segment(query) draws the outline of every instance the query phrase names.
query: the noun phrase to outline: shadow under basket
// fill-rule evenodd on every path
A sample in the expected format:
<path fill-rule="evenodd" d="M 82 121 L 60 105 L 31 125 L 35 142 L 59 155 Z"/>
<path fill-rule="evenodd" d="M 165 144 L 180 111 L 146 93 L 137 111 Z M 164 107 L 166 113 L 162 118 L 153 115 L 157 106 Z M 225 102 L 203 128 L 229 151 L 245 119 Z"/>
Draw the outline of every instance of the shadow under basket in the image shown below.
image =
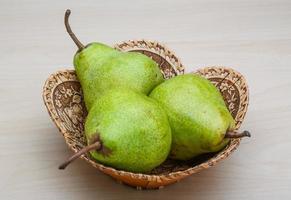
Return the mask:
<path fill-rule="evenodd" d="M 75 152 L 86 146 L 86 141 L 84 135 L 84 123 L 87 113 L 83 100 L 81 87 L 74 70 L 63 70 L 52 74 L 46 81 L 43 90 L 43 96 L 44 102 L 52 119 L 60 131 L 63 135 L 68 146 Z M 120 182 L 141 189 L 156 189 L 177 182 L 186 177 L 216 164 L 230 155 L 240 144 L 240 139 L 231 139 L 229 144 L 220 152 L 207 154 L 202 155 L 186 162 L 172 160 L 168 159 L 160 166 L 152 170 L 149 174 L 133 173 L 115 169 L 101 164 L 86 155 L 80 157 L 102 172 L 111 176 Z M 244 77 L 239 73 L 230 68 L 220 67 L 206 67 L 193 72 L 201 75 L 210 80 L 220 91 L 223 96 L 228 108 L 236 122 L 236 130 L 240 127 L 246 113 L 248 105 L 248 88 Z M 184 73 L 184 68 L 180 61 L 174 54 L 163 45 L 155 42 L 140 40 L 125 42 L 115 45 L 115 48 L 124 51 L 133 51 L 142 53 L 148 56 L 157 62 L 165 78 L 167 79 Z"/>

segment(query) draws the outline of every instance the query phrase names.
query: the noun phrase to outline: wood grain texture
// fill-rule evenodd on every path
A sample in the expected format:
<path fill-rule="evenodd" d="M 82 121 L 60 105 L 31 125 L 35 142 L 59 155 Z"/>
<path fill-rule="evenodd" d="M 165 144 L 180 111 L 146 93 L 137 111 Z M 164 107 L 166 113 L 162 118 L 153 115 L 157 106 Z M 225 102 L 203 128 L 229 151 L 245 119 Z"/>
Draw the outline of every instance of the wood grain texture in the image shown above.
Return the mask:
<path fill-rule="evenodd" d="M 169 1 L 136 1 L 132 0 L 120 1 L 50 1 L 42 2 L 34 0 L 22 1 L 0 0 L 0 90 L 1 94 L 0 103 L 0 199 L 153 199 L 276 199 L 289 199 L 291 195 L 290 189 L 291 181 L 291 136 L 290 132 L 291 110 L 291 2 L 287 0 L 243 0 L 233 1 L 229 0 Z M 238 150 L 229 158 L 215 167 L 194 175 L 179 183 L 157 191 L 138 191 L 115 182 L 109 177 L 102 174 L 82 161 L 76 162 L 65 171 L 57 171 L 58 164 L 71 153 L 56 128 L 50 120 L 42 101 L 41 94 L 43 84 L 48 75 L 57 70 L 72 65 L 72 56 L 76 49 L 65 32 L 63 25 L 63 14 L 66 8 L 72 8 L 72 26 L 76 33 L 84 43 L 96 40 L 111 44 L 125 40 L 143 38 L 161 41 L 171 48 L 180 57 L 188 72 L 204 66 L 219 65 L 232 67 L 243 74 L 247 79 L 250 90 L 250 106 L 242 128 L 250 130 L 253 137 L 243 141 Z"/>

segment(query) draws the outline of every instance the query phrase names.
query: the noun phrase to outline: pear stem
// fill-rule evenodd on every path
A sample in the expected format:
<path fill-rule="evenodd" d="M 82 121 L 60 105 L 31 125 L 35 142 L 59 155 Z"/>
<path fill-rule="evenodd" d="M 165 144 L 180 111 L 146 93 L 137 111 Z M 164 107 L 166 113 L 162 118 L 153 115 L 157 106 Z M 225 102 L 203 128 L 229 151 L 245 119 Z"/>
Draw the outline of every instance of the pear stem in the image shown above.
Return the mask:
<path fill-rule="evenodd" d="M 71 10 L 69 9 L 67 9 L 65 13 L 64 21 L 66 29 L 68 33 L 72 39 L 79 49 L 79 50 L 83 50 L 84 49 L 84 45 L 80 42 L 71 29 L 69 22 L 69 17 L 71 13 Z"/>
<path fill-rule="evenodd" d="M 63 163 L 59 166 L 59 169 L 64 169 L 71 163 L 82 155 L 87 153 L 92 150 L 99 150 L 102 146 L 100 141 L 98 141 L 94 143 L 85 147 L 79 151 L 74 154 L 70 157 Z"/>
<path fill-rule="evenodd" d="M 225 138 L 238 138 L 247 137 L 251 137 L 251 135 L 249 131 L 244 131 L 240 133 L 236 132 L 229 131 L 231 132 L 227 132 L 225 135 Z"/>

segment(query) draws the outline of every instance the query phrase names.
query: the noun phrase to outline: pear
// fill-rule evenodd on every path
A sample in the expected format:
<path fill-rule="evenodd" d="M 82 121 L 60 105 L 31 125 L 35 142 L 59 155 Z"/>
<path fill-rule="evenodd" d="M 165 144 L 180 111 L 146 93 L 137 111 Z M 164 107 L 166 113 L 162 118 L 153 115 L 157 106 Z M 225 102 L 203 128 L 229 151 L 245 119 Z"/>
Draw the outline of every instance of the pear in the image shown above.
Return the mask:
<path fill-rule="evenodd" d="M 220 93 L 212 83 L 206 79 L 198 75 L 190 74 L 180 75 L 166 81 L 158 86 L 151 92 L 150 97 L 158 101 L 167 113 L 172 131 L 172 147 L 170 155 L 171 158 L 181 160 L 188 160 L 203 153 L 216 152 L 225 147 L 228 143 L 230 138 L 250 136 L 249 132 L 246 131 L 238 134 L 238 133 L 233 132 L 235 128 L 235 122 L 232 116 L 228 110 Z"/>
<path fill-rule="evenodd" d="M 170 151 L 172 138 L 171 131 L 167 116 L 165 112 L 157 102 L 145 95 L 125 88 L 120 89 L 111 89 L 94 102 L 93 106 L 90 110 L 85 123 L 85 133 L 88 146 L 78 152 L 70 158 L 58 168 L 64 169 L 68 164 L 81 155 L 89 151 L 91 156 L 99 162 L 117 169 L 133 172 L 138 172 L 145 173 L 150 171 L 162 163 L 167 157 Z"/>
<path fill-rule="evenodd" d="M 65 14 L 65 25 L 67 31 L 77 46 L 78 50 L 74 57 L 74 65 L 77 76 L 83 89 L 85 104 L 89 111 L 96 98 L 98 98 L 109 89 L 113 87 L 126 87 L 138 92 L 149 94 L 152 89 L 164 80 L 163 76 L 156 62 L 155 62 L 150 58 L 138 52 L 122 52 L 115 49 L 104 44 L 95 42 L 89 44 L 85 46 L 80 42 L 72 31 L 69 22 L 69 18 L 71 11 L 67 10 Z"/>

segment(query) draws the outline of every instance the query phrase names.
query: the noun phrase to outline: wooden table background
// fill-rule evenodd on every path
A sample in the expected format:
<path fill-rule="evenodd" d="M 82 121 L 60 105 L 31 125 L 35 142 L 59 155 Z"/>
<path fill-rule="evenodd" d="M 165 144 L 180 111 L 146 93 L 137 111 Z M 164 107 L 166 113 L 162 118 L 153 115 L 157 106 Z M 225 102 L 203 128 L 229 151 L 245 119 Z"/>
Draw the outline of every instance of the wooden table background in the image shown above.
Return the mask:
<path fill-rule="evenodd" d="M 89 1 L 30 1 L 0 0 L 0 142 L 0 200 L 23 199 L 186 199 L 291 199 L 291 79 L 291 0 L 229 0 L 167 1 L 163 0 Z M 220 65 L 232 67 L 246 76 L 250 89 L 250 104 L 247 116 L 242 128 L 250 130 L 253 138 L 244 140 L 238 150 L 229 158 L 213 168 L 194 175 L 179 183 L 167 187 L 161 190 L 147 191 L 137 191 L 129 187 L 119 184 L 82 161 L 78 161 L 64 171 L 58 171 L 57 166 L 72 153 L 65 144 L 63 138 L 50 119 L 42 100 L 41 93 L 44 82 L 49 75 L 59 69 L 72 68 L 72 57 L 77 49 L 66 33 L 63 24 L 63 15 L 66 8 L 72 8 L 71 25 L 82 42 L 100 41 L 109 44 L 125 40 L 142 38 L 161 41 L 171 48 L 182 60 L 188 72 L 203 66 Z"/>

